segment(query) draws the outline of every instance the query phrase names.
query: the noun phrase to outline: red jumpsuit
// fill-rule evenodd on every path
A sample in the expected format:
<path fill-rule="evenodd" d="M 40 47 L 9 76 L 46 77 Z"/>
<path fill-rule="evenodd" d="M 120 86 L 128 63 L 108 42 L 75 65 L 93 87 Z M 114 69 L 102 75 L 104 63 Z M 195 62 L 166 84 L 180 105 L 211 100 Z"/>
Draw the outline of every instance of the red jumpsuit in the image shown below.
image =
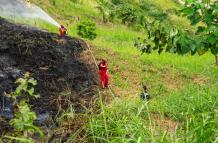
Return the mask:
<path fill-rule="evenodd" d="M 108 68 L 106 64 L 100 63 L 99 66 L 99 71 L 100 79 L 100 83 L 102 87 L 102 88 L 107 87 L 108 87 L 108 76 L 107 72 Z"/>

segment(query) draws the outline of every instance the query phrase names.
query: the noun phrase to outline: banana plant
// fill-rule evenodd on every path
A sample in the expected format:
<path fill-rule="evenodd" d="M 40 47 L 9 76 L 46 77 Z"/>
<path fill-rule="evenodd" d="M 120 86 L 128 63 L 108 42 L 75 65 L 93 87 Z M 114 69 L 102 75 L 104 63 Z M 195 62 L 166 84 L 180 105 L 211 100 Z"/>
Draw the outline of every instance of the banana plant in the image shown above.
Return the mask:
<path fill-rule="evenodd" d="M 96 8 L 98 9 L 102 16 L 102 19 L 104 23 L 107 23 L 108 19 L 107 17 L 108 9 L 108 1 L 106 0 L 98 0 L 97 2 L 98 6 Z"/>

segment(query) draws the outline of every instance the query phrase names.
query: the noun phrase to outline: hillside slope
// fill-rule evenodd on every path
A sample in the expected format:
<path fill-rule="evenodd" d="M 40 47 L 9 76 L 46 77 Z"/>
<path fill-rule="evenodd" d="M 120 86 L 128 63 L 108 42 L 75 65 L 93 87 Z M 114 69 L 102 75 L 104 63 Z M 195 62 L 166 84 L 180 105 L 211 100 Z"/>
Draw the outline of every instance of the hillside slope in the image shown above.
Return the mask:
<path fill-rule="evenodd" d="M 76 24 L 81 20 L 88 18 L 94 20 L 97 24 L 97 39 L 91 42 L 97 60 L 100 60 L 102 57 L 107 59 L 109 64 L 111 75 L 112 85 L 118 95 L 133 95 L 137 93 L 141 89 L 139 89 L 142 82 L 148 83 L 155 92 L 160 86 L 167 88 L 164 82 L 164 72 L 172 76 L 175 81 L 187 80 L 175 77 L 175 72 L 181 75 L 186 74 L 191 78 L 197 74 L 201 74 L 201 76 L 206 76 L 210 75 L 214 78 L 212 75 L 207 73 L 207 67 L 211 65 L 213 61 L 213 57 L 209 55 L 205 55 L 200 57 L 196 56 L 180 56 L 169 54 L 163 54 L 157 57 L 156 53 L 149 55 L 140 55 L 142 54 L 133 47 L 134 40 L 138 37 L 143 37 L 144 33 L 135 31 L 133 28 L 122 25 L 118 23 L 109 23 L 105 24 L 101 22 L 100 14 L 96 8 L 96 1 L 92 0 L 90 1 L 82 0 L 78 2 L 62 1 L 56 0 L 46 1 L 33 1 L 47 11 L 61 23 L 68 26 L 69 34 L 73 36 L 77 36 L 76 31 Z M 148 1 L 154 5 L 157 10 L 162 9 L 169 10 L 173 8 L 178 8 L 176 3 L 171 0 L 159 0 L 154 2 Z M 186 23 L 188 29 L 189 27 L 186 19 L 175 16 L 174 14 L 170 14 L 172 22 L 175 26 L 179 25 Z M 57 29 L 51 26 L 46 25 L 42 25 L 38 25 L 57 33 Z M 150 72 L 149 70 L 155 70 L 154 72 Z M 213 66 L 212 69 L 217 70 Z M 181 86 L 176 84 L 175 84 L 175 86 Z"/>
<path fill-rule="evenodd" d="M 87 113 L 78 115 L 75 118 L 76 122 L 72 124 L 65 122 L 64 130 L 66 127 L 69 131 L 64 131 L 58 136 L 66 135 L 70 138 L 64 140 L 70 142 L 118 142 L 122 143 L 131 142 L 135 143 L 154 142 L 183 142 L 206 143 L 215 141 L 218 133 L 217 115 L 218 101 L 217 97 L 218 89 L 218 69 L 213 63 L 214 57 L 208 54 L 201 56 L 189 56 L 191 55 L 182 56 L 166 53 L 160 55 L 153 53 L 149 55 L 140 53 L 133 45 L 136 38 L 145 36 L 144 31 L 137 31 L 134 27 L 123 25 L 118 21 L 103 23 L 100 12 L 96 9 L 97 4 L 95 0 L 51 0 L 47 1 L 41 0 L 33 0 L 31 1 L 40 6 L 60 23 L 66 25 L 70 36 L 77 37 L 76 30 L 76 24 L 82 20 L 87 19 L 93 20 L 97 25 L 97 38 L 92 41 L 86 41 L 91 45 L 91 49 L 97 61 L 103 58 L 107 60 L 109 65 L 110 83 L 111 89 L 116 96 L 115 100 L 111 100 L 110 104 L 104 104 L 105 97 L 111 99 L 111 92 L 99 90 L 99 99 L 95 102 L 97 107 L 93 109 L 88 109 Z M 171 26 L 193 30 L 186 18 L 177 16 L 170 9 L 179 9 L 180 6 L 173 0 L 149 0 L 144 2 L 150 2 L 151 7 L 148 6 L 145 12 L 152 12 L 148 16 L 155 19 L 154 13 L 165 12 L 169 12 L 168 17 Z M 149 92 L 152 98 L 149 102 L 144 102 L 139 99 L 139 94 L 142 90 L 141 83 L 145 83 L 149 88 Z M 35 22 L 36 26 L 46 29 L 57 33 L 58 29 L 51 25 L 39 22 Z M 132 2 L 139 2 L 138 0 Z"/>

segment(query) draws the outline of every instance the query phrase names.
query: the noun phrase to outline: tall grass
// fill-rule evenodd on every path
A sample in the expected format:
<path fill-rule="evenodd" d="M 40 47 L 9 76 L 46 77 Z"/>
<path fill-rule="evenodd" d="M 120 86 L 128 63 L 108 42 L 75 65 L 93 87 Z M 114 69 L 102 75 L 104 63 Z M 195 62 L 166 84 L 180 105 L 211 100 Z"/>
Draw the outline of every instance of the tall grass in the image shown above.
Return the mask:
<path fill-rule="evenodd" d="M 140 101 L 137 99 L 128 99 L 124 100 L 120 100 L 114 101 L 111 105 L 107 106 L 102 104 L 100 114 L 94 114 L 89 121 L 86 127 L 87 134 L 89 134 L 89 139 L 91 142 L 100 143 L 144 143 L 149 142 L 176 143 L 174 142 L 183 143 L 213 143 L 217 142 L 218 129 L 217 118 L 217 110 L 216 113 L 211 110 L 200 113 L 197 117 L 194 112 L 188 111 L 184 113 L 184 117 L 179 123 L 165 116 L 165 115 L 161 110 L 157 110 L 156 113 L 149 108 L 149 102 Z M 175 123 L 172 127 L 169 122 Z"/>

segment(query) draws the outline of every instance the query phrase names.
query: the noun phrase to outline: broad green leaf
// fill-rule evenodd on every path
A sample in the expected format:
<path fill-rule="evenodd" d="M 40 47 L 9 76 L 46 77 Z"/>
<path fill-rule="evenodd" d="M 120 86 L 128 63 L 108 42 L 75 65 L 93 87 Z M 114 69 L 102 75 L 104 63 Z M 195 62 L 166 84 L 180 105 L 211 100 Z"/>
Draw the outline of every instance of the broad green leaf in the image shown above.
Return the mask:
<path fill-rule="evenodd" d="M 32 96 L 34 92 L 34 88 L 32 88 L 26 91 L 28 92 L 30 96 Z"/>
<path fill-rule="evenodd" d="M 40 96 L 41 95 L 37 94 L 33 96 L 36 98 L 40 98 Z"/>
<path fill-rule="evenodd" d="M 24 83 L 25 81 L 26 80 L 22 78 L 18 78 L 20 79 L 17 79 L 15 83 Z"/>
<path fill-rule="evenodd" d="M 32 78 L 31 78 L 27 81 L 30 83 L 35 86 L 37 83 L 37 81 Z"/>
<path fill-rule="evenodd" d="M 30 75 L 29 71 L 28 73 L 27 71 L 24 76 L 26 78 L 28 78 Z"/>

